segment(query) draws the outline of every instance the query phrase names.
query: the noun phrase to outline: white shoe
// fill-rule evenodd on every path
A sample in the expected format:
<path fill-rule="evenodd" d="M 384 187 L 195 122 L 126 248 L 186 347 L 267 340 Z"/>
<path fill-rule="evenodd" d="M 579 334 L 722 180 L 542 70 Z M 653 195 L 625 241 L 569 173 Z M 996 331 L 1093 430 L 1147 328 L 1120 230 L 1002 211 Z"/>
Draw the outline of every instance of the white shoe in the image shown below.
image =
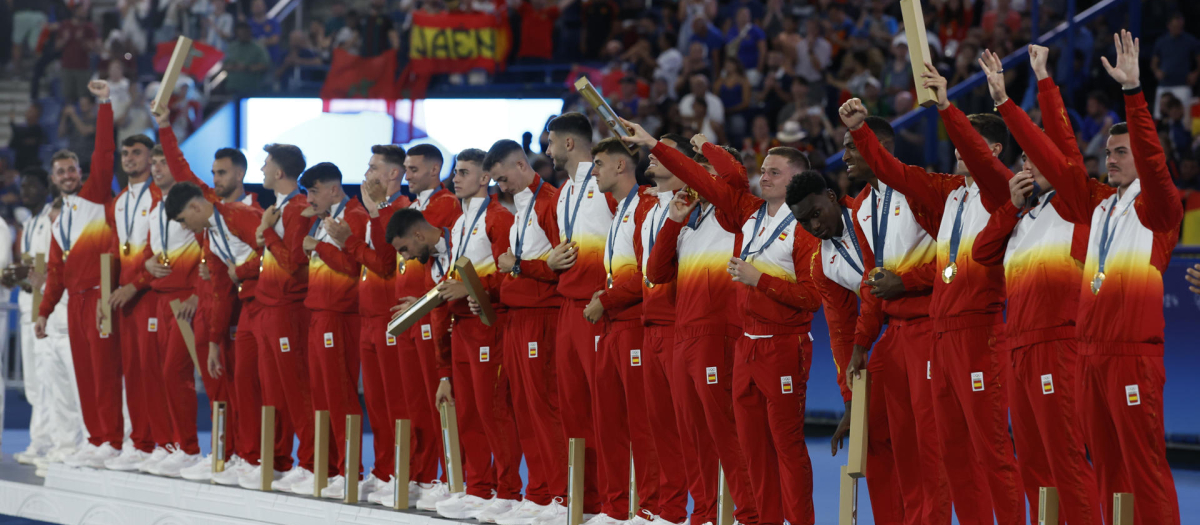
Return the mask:
<path fill-rule="evenodd" d="M 283 477 L 272 482 L 272 491 L 285 492 L 290 492 L 292 487 L 298 482 L 302 480 L 311 480 L 313 475 L 312 472 L 298 466 L 296 466 L 285 473 Z"/>
<path fill-rule="evenodd" d="M 213 457 L 211 454 L 197 461 L 192 465 L 181 469 L 179 473 L 183 479 L 191 481 L 209 481 L 212 476 L 212 465 Z"/>
<path fill-rule="evenodd" d="M 436 511 L 436 504 L 451 497 L 448 486 L 440 481 L 435 481 L 430 484 L 420 484 L 420 496 L 415 503 L 418 510 L 431 511 Z"/>
<path fill-rule="evenodd" d="M 256 467 L 238 457 L 234 456 L 230 461 L 226 463 L 226 467 L 224 471 L 212 474 L 210 479 L 214 483 L 226 486 L 237 486 L 240 475 L 251 470 Z"/>
<path fill-rule="evenodd" d="M 315 487 L 315 475 L 310 475 L 293 483 L 290 489 L 291 492 L 298 495 L 305 495 L 309 496 L 313 495 Z M 326 486 L 328 487 L 329 483 L 334 478 L 327 478 Z"/>
<path fill-rule="evenodd" d="M 69 457 L 78 451 L 78 448 L 64 447 L 60 448 L 52 448 L 43 458 L 49 463 L 62 463 Z"/>
<path fill-rule="evenodd" d="M 521 505 L 522 501 L 503 499 L 497 497 L 492 499 L 489 503 L 475 518 L 482 523 L 496 523 L 496 519 L 511 512 L 516 508 Z"/>
<path fill-rule="evenodd" d="M 555 498 L 552 502 L 542 514 L 533 520 L 532 525 L 567 525 L 568 519 L 568 507 L 563 504 L 563 498 Z M 584 522 L 589 521 L 596 515 L 588 514 L 583 514 Z"/>
<path fill-rule="evenodd" d="M 168 447 L 156 447 L 148 457 L 136 466 L 136 470 L 141 472 L 155 474 L 154 470 L 159 464 L 168 459 L 183 453 L 172 445 L 168 445 Z"/>
<path fill-rule="evenodd" d="M 237 484 L 244 489 L 253 490 L 257 490 L 261 488 L 262 482 L 262 468 L 260 464 L 259 466 L 254 466 L 238 476 Z M 280 479 L 283 475 L 281 471 L 273 470 L 272 485 L 275 480 Z"/>
<path fill-rule="evenodd" d="M 89 462 L 90 458 L 99 448 L 89 443 L 86 443 L 74 452 L 63 459 L 63 463 L 70 467 L 77 468 L 83 467 Z"/>
<path fill-rule="evenodd" d="M 529 500 L 524 500 L 507 513 L 495 517 L 495 522 L 499 525 L 530 525 L 533 521 L 544 513 L 553 506 L 557 504 L 561 505 L 561 498 L 557 498 L 549 505 L 539 505 Z"/>
<path fill-rule="evenodd" d="M 624 525 L 630 522 L 623 520 L 618 520 L 604 513 L 598 513 L 590 519 L 586 521 L 584 525 Z"/>
<path fill-rule="evenodd" d="M 389 484 L 369 473 L 368 477 L 359 482 L 358 496 L 360 502 L 368 501 L 369 495 L 381 490 Z"/>
<path fill-rule="evenodd" d="M 88 459 L 86 466 L 98 469 L 107 467 L 106 463 L 120 456 L 123 452 L 113 448 L 110 444 L 106 443 L 98 448 Z M 146 454 L 138 451 L 141 454 Z"/>
<path fill-rule="evenodd" d="M 655 515 L 654 520 L 657 524 L 662 525 L 690 525 L 690 518 L 685 518 L 685 521 L 678 524 L 673 523 L 665 520 L 659 515 Z"/>
<path fill-rule="evenodd" d="M 39 450 L 31 445 L 24 450 L 24 451 L 13 454 L 14 459 L 20 464 L 33 465 L 36 459 L 45 455 L 45 452 Z"/>
<path fill-rule="evenodd" d="M 345 499 L 346 487 L 346 480 L 344 476 L 339 475 L 331 478 L 327 486 L 321 490 L 321 498 L 340 500 Z"/>
<path fill-rule="evenodd" d="M 394 500 L 395 490 L 395 477 L 393 479 L 380 485 L 378 489 L 367 495 L 366 500 L 370 503 L 391 507 Z"/>
<path fill-rule="evenodd" d="M 197 464 L 206 464 L 199 454 L 190 454 L 177 450 L 178 454 L 173 454 L 164 460 L 151 467 L 150 473 L 161 476 L 178 478 L 181 477 L 181 471 L 186 468 L 189 468 Z M 207 463 L 211 467 L 211 464 Z"/>
<path fill-rule="evenodd" d="M 446 518 L 459 520 L 476 518 L 481 514 L 484 509 L 490 505 L 491 500 L 465 494 L 460 497 L 453 497 L 439 502 L 435 505 L 437 513 L 441 516 Z"/>

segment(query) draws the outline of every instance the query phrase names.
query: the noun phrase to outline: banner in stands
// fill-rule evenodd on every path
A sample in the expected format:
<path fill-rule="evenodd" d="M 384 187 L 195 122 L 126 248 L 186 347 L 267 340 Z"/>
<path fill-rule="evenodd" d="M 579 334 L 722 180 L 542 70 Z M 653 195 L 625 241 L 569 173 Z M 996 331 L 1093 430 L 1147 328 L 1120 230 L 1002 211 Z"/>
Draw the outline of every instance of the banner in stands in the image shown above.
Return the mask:
<path fill-rule="evenodd" d="M 447 13 L 431 14 L 418 11 L 413 13 L 408 71 L 420 75 L 463 73 L 479 68 L 491 73 L 502 68 L 511 44 L 510 30 L 504 16 L 482 13 Z"/>
<path fill-rule="evenodd" d="M 320 94 L 323 99 L 369 98 L 374 99 L 395 99 L 398 95 L 398 88 L 395 77 L 396 65 L 396 50 L 389 50 L 375 57 L 358 57 L 339 48 L 334 50 L 332 64 Z"/>

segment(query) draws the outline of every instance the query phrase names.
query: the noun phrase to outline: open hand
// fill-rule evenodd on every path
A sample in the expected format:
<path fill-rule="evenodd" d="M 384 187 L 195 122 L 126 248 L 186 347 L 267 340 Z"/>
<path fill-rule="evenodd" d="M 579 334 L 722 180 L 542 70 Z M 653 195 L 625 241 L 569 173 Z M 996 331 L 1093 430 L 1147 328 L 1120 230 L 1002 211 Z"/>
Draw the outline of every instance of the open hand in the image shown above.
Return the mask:
<path fill-rule="evenodd" d="M 115 310 L 122 308 L 137 294 L 137 290 L 131 283 L 120 287 L 111 294 L 110 297 L 109 303 L 112 309 Z"/>
<path fill-rule="evenodd" d="M 400 316 L 406 310 L 416 303 L 417 298 L 412 296 L 407 296 L 398 300 L 398 304 L 389 309 L 393 313 L 392 318 L 393 320 Z"/>
<path fill-rule="evenodd" d="M 206 363 L 209 375 L 214 378 L 220 378 L 223 371 L 223 367 L 221 362 L 220 347 L 218 343 L 214 342 L 209 342 L 209 350 Z"/>
<path fill-rule="evenodd" d="M 172 270 L 171 267 L 160 263 L 156 257 L 147 259 L 144 266 L 151 275 L 156 279 L 165 277 L 170 274 Z"/>
<path fill-rule="evenodd" d="M 1200 264 L 1199 262 L 1186 270 L 1185 280 L 1189 283 L 1189 289 L 1192 293 L 1200 295 Z"/>
<path fill-rule="evenodd" d="M 839 114 L 844 124 L 852 131 L 860 128 L 869 114 L 859 98 L 852 98 L 843 104 L 839 110 Z"/>
<path fill-rule="evenodd" d="M 625 143 L 644 147 L 651 149 L 656 146 L 658 141 L 643 128 L 639 125 L 630 121 L 620 118 L 621 124 L 631 131 L 631 136 L 621 137 Z"/>
<path fill-rule="evenodd" d="M 578 251 L 577 245 L 572 241 L 564 241 L 550 251 L 547 257 L 547 264 L 552 270 L 559 271 L 563 271 L 573 267 L 577 259 Z"/>
<path fill-rule="evenodd" d="M 341 219 L 331 219 L 324 222 L 325 229 L 331 238 L 339 244 L 344 246 L 347 239 L 351 236 L 352 232 L 350 226 L 346 222 Z"/>
<path fill-rule="evenodd" d="M 727 271 L 732 277 L 734 282 L 741 283 L 753 287 L 757 286 L 762 274 L 758 269 L 748 262 L 736 257 L 732 257 L 727 266 Z"/>
<path fill-rule="evenodd" d="M 1102 64 L 1113 79 L 1120 83 L 1123 89 L 1132 89 L 1140 86 L 1139 66 L 1138 59 L 1140 55 L 1140 40 L 1133 38 L 1132 34 L 1123 29 L 1120 34 L 1114 34 L 1114 42 L 1116 49 L 1116 66 L 1111 65 L 1106 56 L 1101 58 Z"/>
<path fill-rule="evenodd" d="M 989 91 L 993 99 L 995 105 L 998 106 L 1008 100 L 1005 83 L 1003 66 L 1001 58 L 997 55 L 989 50 L 984 50 L 978 62 L 986 76 Z"/>
<path fill-rule="evenodd" d="M 199 297 L 193 294 L 186 300 L 182 302 L 176 316 L 179 321 L 187 323 L 191 323 L 197 310 Z"/>
<path fill-rule="evenodd" d="M 844 439 L 849 433 L 852 404 L 852 400 L 845 402 L 845 412 L 839 423 L 831 440 L 831 456 L 836 456 L 839 449 L 844 448 Z"/>

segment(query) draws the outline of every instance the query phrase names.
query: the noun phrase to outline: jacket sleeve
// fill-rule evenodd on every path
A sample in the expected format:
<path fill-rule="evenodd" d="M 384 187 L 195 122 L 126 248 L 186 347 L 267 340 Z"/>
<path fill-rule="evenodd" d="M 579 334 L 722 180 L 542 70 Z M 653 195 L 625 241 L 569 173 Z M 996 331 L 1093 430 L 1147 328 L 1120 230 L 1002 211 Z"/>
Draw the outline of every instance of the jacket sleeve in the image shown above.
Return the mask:
<path fill-rule="evenodd" d="M 733 186 L 709 178 L 716 183 L 715 191 L 711 192 L 717 200 L 710 199 L 705 194 L 705 198 L 716 205 L 719 212 L 726 214 L 739 229 L 732 233 L 739 233 L 741 224 L 761 207 L 766 201 L 750 193 L 748 185 L 745 189 L 731 187 Z M 745 166 L 726 150 L 711 143 L 705 143 L 702 148 L 703 154 L 712 163 L 715 170 L 727 180 L 738 179 L 744 180 L 748 179 Z"/>
<path fill-rule="evenodd" d="M 758 198 L 748 194 L 737 194 L 726 185 L 716 179 L 698 163 L 688 158 L 676 149 L 660 142 L 651 150 L 665 168 L 715 206 L 717 211 L 737 220 L 732 222 L 739 224 L 743 221 L 739 203 L 744 195 L 751 199 Z M 704 150 L 707 158 L 711 153 L 710 161 L 714 163 L 714 168 L 724 160 L 725 169 L 736 169 L 729 166 L 732 162 L 728 159 L 715 160 L 723 155 L 730 155 L 719 147 L 706 144 Z M 751 212 L 758 207 L 754 206 Z"/>
<path fill-rule="evenodd" d="M 1009 201 L 992 213 L 987 224 L 977 236 L 972 249 L 972 258 L 977 262 L 985 266 L 998 266 L 1003 264 L 1009 238 L 1019 220 L 1018 215 L 1020 211 Z"/>
<path fill-rule="evenodd" d="M 553 192 L 538 195 L 538 199 L 534 205 L 539 225 L 552 245 L 560 238 L 560 234 L 557 222 L 556 209 L 557 193 Z M 545 282 L 558 282 L 558 274 L 548 266 L 544 258 L 537 259 L 523 259 L 518 262 L 522 276 Z"/>
<path fill-rule="evenodd" d="M 986 210 L 992 213 L 1010 199 L 1007 181 L 1012 176 L 1011 172 L 997 156 L 993 155 L 986 140 L 976 131 L 964 113 L 955 106 L 951 106 L 940 113 L 950 139 L 958 150 L 967 168 L 972 175 L 975 183 L 979 185 L 982 201 Z"/>
<path fill-rule="evenodd" d="M 298 268 L 296 254 L 288 243 L 286 243 L 272 227 L 263 230 L 264 248 L 270 251 L 273 258 L 283 271 L 289 275 L 295 273 Z M 285 237 L 298 230 L 307 231 L 307 219 L 301 216 L 302 206 L 285 206 L 279 221 L 283 221 Z"/>
<path fill-rule="evenodd" d="M 1165 154 L 1158 137 L 1154 121 L 1148 109 L 1141 87 L 1125 92 L 1126 112 L 1132 151 L 1136 168 L 1141 182 L 1141 192 L 1135 205 L 1139 218 L 1145 227 L 1155 232 L 1163 233 L 1178 229 L 1183 218 L 1183 209 L 1181 199 L 1168 170 Z"/>
<path fill-rule="evenodd" d="M 373 273 L 386 278 L 395 272 L 396 262 L 396 253 L 393 247 L 385 242 L 386 237 L 381 227 L 380 216 L 369 218 L 371 243 L 376 247 L 374 249 L 365 241 L 366 235 L 350 235 L 345 244 L 345 249 L 350 256 Z"/>
<path fill-rule="evenodd" d="M 821 296 L 811 274 L 810 256 L 815 252 L 811 245 L 820 245 L 814 239 L 805 235 L 800 235 L 798 231 L 793 237 L 793 260 L 796 276 L 796 282 L 791 282 L 784 279 L 763 273 L 760 278 L 756 288 L 770 298 L 799 310 L 807 312 L 815 312 L 821 307 Z"/>
<path fill-rule="evenodd" d="M 1010 99 L 997 108 L 1012 132 L 1012 134 L 1031 161 L 1042 173 L 1056 190 L 1056 209 L 1064 219 L 1077 224 L 1090 224 L 1092 212 L 1095 206 L 1087 181 L 1088 177 L 1085 168 L 1063 155 L 1046 134 L 1036 127 L 1025 113 Z"/>
<path fill-rule="evenodd" d="M 488 238 L 491 242 L 492 255 L 494 260 L 498 260 L 500 256 L 509 251 L 510 247 L 509 235 L 514 221 L 514 215 L 502 206 L 496 205 L 490 209 L 485 218 L 485 230 Z M 496 271 L 490 275 L 483 278 L 484 284 L 488 291 L 489 296 L 494 304 L 500 304 L 500 297 L 501 285 L 507 274 Z"/>
<path fill-rule="evenodd" d="M 832 350 L 837 374 L 836 380 L 844 401 L 850 401 L 851 391 L 845 381 L 844 371 L 852 355 L 855 336 L 855 329 L 858 311 L 858 300 L 853 292 L 828 279 L 823 272 L 820 248 L 811 251 L 809 258 L 809 270 L 819 290 L 829 331 Z"/>
<path fill-rule="evenodd" d="M 42 300 L 39 307 L 39 316 L 48 318 L 60 300 L 65 288 L 63 277 L 64 263 L 62 250 L 56 239 L 52 235 L 50 250 L 47 261 L 47 273 Z"/>
<path fill-rule="evenodd" d="M 1084 165 L 1084 159 L 1079 149 L 1077 140 L 1059 90 L 1051 76 L 1038 81 L 1038 98 L 1045 132 L 1060 151 L 1070 159 L 1080 165 Z"/>
<path fill-rule="evenodd" d="M 883 316 L 881 300 L 870 293 L 871 287 L 867 284 L 868 276 L 865 272 L 859 285 L 859 296 L 861 300 L 860 313 L 855 327 L 854 344 L 870 348 L 879 336 L 883 325 Z M 858 237 L 860 246 L 863 252 L 863 259 L 867 261 L 874 260 L 873 250 L 857 220 L 854 226 L 855 233 Z M 905 283 L 907 289 L 908 283 Z"/>
<path fill-rule="evenodd" d="M 647 266 L 644 270 L 646 276 L 651 283 L 660 284 L 674 281 L 677 277 L 677 251 L 678 239 L 684 223 L 674 221 L 668 217 L 657 235 L 655 243 L 647 261 Z"/>
<path fill-rule="evenodd" d="M 97 118 L 94 149 L 91 164 L 91 172 L 79 192 L 80 197 L 95 203 L 104 204 L 112 198 L 112 190 L 114 155 L 113 113 L 111 104 L 99 104 Z"/>
<path fill-rule="evenodd" d="M 936 266 L 936 260 L 931 260 L 926 263 L 899 274 L 906 292 L 919 292 L 933 289 L 935 279 L 939 273 Z"/>
<path fill-rule="evenodd" d="M 905 165 L 884 148 L 870 128 L 865 125 L 851 132 L 855 145 L 878 179 L 903 194 L 911 205 L 915 204 L 930 215 L 934 222 L 940 223 L 945 207 L 945 200 L 950 191 L 961 185 L 961 182 L 955 182 L 956 177 L 938 174 L 930 174 L 920 167 Z"/>
<path fill-rule="evenodd" d="M 154 279 L 153 275 L 146 269 L 144 264 L 146 260 L 154 258 L 153 252 L 149 238 L 150 234 L 147 231 L 147 241 L 144 247 L 143 252 L 142 262 L 136 270 L 135 277 L 128 283 L 134 286 L 136 290 L 141 291 L 150 288 L 150 284 Z M 150 184 L 154 184 L 151 180 L 146 182 Z"/>
<path fill-rule="evenodd" d="M 334 270 L 357 279 L 360 271 L 360 266 L 347 249 L 341 248 L 330 242 L 323 241 L 318 244 L 315 250 L 322 260 Z M 365 236 L 365 214 L 353 213 L 347 213 L 345 220 L 351 228 L 351 237 L 360 237 Z"/>

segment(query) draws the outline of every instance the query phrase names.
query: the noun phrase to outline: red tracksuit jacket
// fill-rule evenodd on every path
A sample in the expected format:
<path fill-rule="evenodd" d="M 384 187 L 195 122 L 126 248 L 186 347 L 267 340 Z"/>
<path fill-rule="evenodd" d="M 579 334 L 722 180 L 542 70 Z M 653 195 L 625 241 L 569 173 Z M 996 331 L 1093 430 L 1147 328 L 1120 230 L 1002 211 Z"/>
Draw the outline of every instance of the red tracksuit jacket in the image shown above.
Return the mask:
<path fill-rule="evenodd" d="M 391 204 L 386 204 L 378 210 L 377 216 L 370 218 L 364 238 L 353 236 L 347 239 L 346 248 L 362 266 L 358 287 L 359 293 L 359 311 L 363 317 L 390 317 L 392 313 L 390 309 L 396 304 L 396 282 L 398 266 L 398 257 L 393 247 L 386 242 L 386 225 L 396 210 L 409 206 L 410 201 L 401 195 L 393 195 L 389 200 Z"/>
<path fill-rule="evenodd" d="M 558 291 L 566 299 L 584 305 L 591 300 L 594 293 L 605 288 L 607 280 L 604 264 L 606 236 L 618 204 L 612 197 L 600 191 L 595 176 L 591 174 L 593 163 L 579 163 L 574 175 L 564 183 L 559 190 L 555 213 L 559 232 L 558 242 L 573 241 L 577 243 L 578 251 L 576 262 L 572 267 L 559 273 Z"/>
<path fill-rule="evenodd" d="M 172 268 L 171 273 L 164 277 L 151 280 L 150 285 L 157 292 L 176 292 L 196 288 L 200 280 L 198 276 L 198 267 L 203 256 L 203 249 L 193 233 L 185 228 L 177 221 L 170 220 L 166 217 L 165 208 L 160 200 L 150 212 L 150 229 L 147 242 L 142 253 L 142 260 L 156 259 L 164 263 L 164 253 L 167 264 Z"/>
<path fill-rule="evenodd" d="M 500 293 L 501 302 L 508 307 L 523 308 L 558 308 L 563 302 L 557 288 L 558 276 L 545 262 L 547 255 L 556 244 L 560 236 L 555 212 L 555 208 L 559 195 L 556 188 L 536 175 L 530 186 L 514 195 L 514 221 L 508 235 L 509 244 L 516 255 L 518 245 L 522 247 L 517 263 L 521 270 L 518 276 L 510 275 L 502 279 Z"/>
<path fill-rule="evenodd" d="M 438 188 L 423 191 L 409 206 L 422 212 L 427 222 L 434 226 L 441 227 L 451 227 L 461 212 L 458 200 L 453 193 L 440 186 Z M 430 288 L 426 286 L 426 277 L 429 272 L 418 260 L 399 261 L 398 275 L 395 280 L 396 298 L 419 297 L 425 294 Z M 381 228 L 386 229 L 386 222 L 380 222 Z"/>
<path fill-rule="evenodd" d="M 632 195 L 610 195 L 618 202 L 617 213 L 609 227 L 604 250 L 604 270 L 612 279 L 611 286 L 607 286 L 599 297 L 606 319 L 613 321 L 641 320 L 643 316 L 643 278 L 639 256 L 642 252 L 641 232 L 645 216 L 658 201 L 650 187 L 634 187 Z"/>
<path fill-rule="evenodd" d="M 161 191 L 148 176 L 145 182 L 130 184 L 119 193 L 106 208 L 107 221 L 117 234 L 116 252 L 120 263 L 120 285 L 132 284 L 139 291 L 149 288 L 153 277 L 144 266 L 146 258 L 145 249 L 151 225 L 150 213 L 162 199 Z M 126 244 L 129 248 L 127 253 Z"/>
<path fill-rule="evenodd" d="M 495 309 L 504 311 L 500 301 L 500 286 L 505 276 L 496 271 L 496 258 L 509 250 L 509 233 L 513 224 L 513 214 L 505 208 L 496 196 L 489 196 L 484 207 L 485 198 L 463 199 L 462 206 L 463 212 L 450 229 L 450 249 L 449 264 L 453 265 L 460 257 L 466 257 L 471 260 L 477 274 L 487 291 Z M 449 303 L 449 314 L 459 317 L 474 317 L 467 300 L 463 298 Z"/>
<path fill-rule="evenodd" d="M 348 250 L 338 244 L 330 237 L 325 228 L 325 221 L 340 219 L 349 225 L 352 237 L 365 237 L 369 216 L 358 200 L 350 199 L 342 210 L 330 209 L 330 216 L 323 218 L 314 233 L 310 225 L 311 236 L 320 241 L 310 256 L 308 267 L 309 272 L 308 285 L 304 306 L 313 311 L 328 311 L 346 314 L 358 314 L 358 292 L 357 287 L 361 266 Z"/>
<path fill-rule="evenodd" d="M 303 238 L 307 234 L 313 218 L 303 217 L 302 212 L 309 207 L 306 194 L 298 193 L 290 198 L 286 195 L 276 192 L 275 207 L 282 213 L 275 226 L 263 231 L 264 245 L 258 286 L 259 294 L 257 298 L 262 304 L 272 306 L 287 306 L 302 303 L 307 294 L 308 282 L 308 258 L 303 250 Z"/>
<path fill-rule="evenodd" d="M 668 206 L 675 192 L 657 191 L 652 189 L 644 192 L 646 202 L 651 206 L 646 212 L 641 228 L 641 245 L 638 268 L 645 276 L 642 280 L 643 326 L 674 326 L 676 315 L 676 284 L 674 279 L 663 282 L 655 282 L 649 279 L 648 269 L 651 252 L 662 228 L 668 220 Z"/>

